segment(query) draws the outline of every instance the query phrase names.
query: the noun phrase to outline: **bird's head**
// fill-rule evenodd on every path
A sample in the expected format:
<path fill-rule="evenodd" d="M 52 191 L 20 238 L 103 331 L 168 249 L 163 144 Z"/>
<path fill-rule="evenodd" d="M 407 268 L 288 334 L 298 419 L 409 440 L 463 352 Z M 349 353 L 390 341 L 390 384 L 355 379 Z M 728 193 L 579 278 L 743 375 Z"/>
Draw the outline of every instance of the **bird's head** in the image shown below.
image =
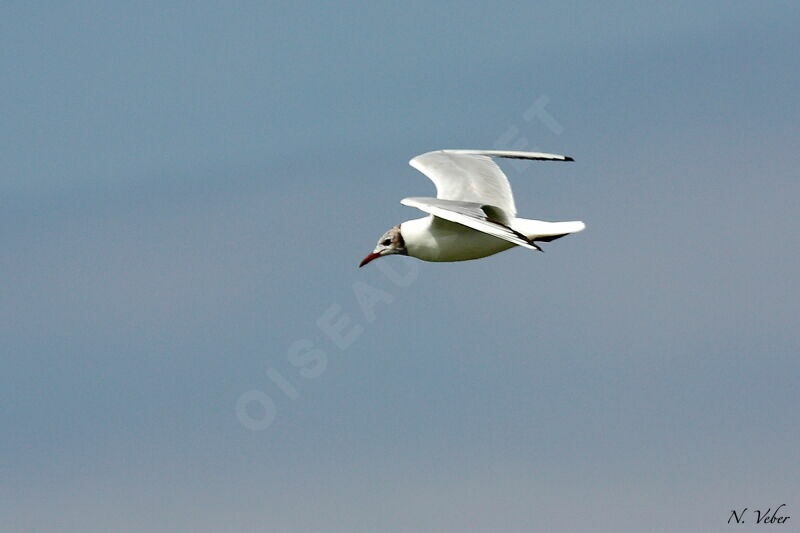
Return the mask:
<path fill-rule="evenodd" d="M 359 267 L 362 267 L 373 260 L 383 256 L 395 254 L 408 255 L 404 240 L 400 230 L 400 224 L 388 230 L 379 240 L 374 250 L 361 261 Z"/>

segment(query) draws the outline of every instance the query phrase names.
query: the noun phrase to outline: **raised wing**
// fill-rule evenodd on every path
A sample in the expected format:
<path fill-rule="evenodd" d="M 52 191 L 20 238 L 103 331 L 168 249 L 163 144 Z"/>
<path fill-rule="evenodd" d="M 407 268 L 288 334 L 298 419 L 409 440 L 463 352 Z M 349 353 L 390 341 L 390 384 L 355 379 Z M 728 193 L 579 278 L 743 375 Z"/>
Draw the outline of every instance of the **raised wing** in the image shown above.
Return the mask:
<path fill-rule="evenodd" d="M 422 154 L 410 160 L 409 164 L 430 178 L 435 184 L 437 191 L 437 198 L 442 199 L 493 205 L 506 211 L 512 217 L 516 215 L 516 209 L 508 179 L 492 158 L 497 157 L 517 159 L 564 161 L 573 161 L 572 158 L 560 155 L 530 152 L 487 150 L 440 150 Z"/>
<path fill-rule="evenodd" d="M 530 249 L 541 250 L 536 244 L 525 236 L 506 225 L 507 220 L 504 216 L 503 211 L 492 206 L 479 203 L 432 198 L 413 197 L 401 200 L 401 204 L 419 209 L 440 218 L 466 226 L 473 229 Z"/>

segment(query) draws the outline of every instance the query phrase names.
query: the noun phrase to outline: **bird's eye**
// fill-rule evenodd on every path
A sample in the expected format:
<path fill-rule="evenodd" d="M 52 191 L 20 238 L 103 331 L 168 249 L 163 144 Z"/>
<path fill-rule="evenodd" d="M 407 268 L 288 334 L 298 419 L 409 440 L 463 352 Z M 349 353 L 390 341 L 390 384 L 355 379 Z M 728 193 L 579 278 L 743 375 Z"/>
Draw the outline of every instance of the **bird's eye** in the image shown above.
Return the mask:
<path fill-rule="evenodd" d="M 385 246 L 389 246 L 391 243 L 391 239 L 386 239 L 381 242 L 381 245 Z"/>

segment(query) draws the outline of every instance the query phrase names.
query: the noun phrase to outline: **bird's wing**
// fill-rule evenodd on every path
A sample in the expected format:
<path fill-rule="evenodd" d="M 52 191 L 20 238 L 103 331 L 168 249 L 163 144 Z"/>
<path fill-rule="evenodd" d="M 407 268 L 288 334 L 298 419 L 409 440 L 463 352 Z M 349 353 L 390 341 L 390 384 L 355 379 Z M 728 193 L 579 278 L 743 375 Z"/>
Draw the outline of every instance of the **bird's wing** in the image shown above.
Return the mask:
<path fill-rule="evenodd" d="M 507 178 L 492 158 L 497 157 L 518 159 L 565 161 L 572 161 L 572 158 L 560 155 L 530 152 L 487 150 L 439 150 L 417 156 L 410 160 L 409 164 L 430 178 L 435 184 L 437 191 L 437 198 L 442 199 L 481 203 L 500 207 L 512 216 L 517 214 L 511 189 Z"/>
<path fill-rule="evenodd" d="M 507 225 L 508 219 L 503 211 L 497 207 L 473 202 L 449 200 L 436 198 L 414 197 L 401 200 L 401 204 L 419 209 L 435 216 L 499 238 L 520 246 L 541 251 L 538 246 L 524 235 Z"/>

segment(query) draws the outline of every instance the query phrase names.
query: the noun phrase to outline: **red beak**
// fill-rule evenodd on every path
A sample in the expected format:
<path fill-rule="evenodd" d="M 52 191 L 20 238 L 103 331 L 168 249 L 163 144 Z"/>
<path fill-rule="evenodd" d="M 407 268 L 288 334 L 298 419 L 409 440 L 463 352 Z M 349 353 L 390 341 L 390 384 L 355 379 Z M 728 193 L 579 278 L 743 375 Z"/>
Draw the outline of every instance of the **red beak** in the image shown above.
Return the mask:
<path fill-rule="evenodd" d="M 373 260 L 382 256 L 378 253 L 371 253 L 365 257 L 361 262 L 359 265 L 359 268 L 364 266 Z"/>

